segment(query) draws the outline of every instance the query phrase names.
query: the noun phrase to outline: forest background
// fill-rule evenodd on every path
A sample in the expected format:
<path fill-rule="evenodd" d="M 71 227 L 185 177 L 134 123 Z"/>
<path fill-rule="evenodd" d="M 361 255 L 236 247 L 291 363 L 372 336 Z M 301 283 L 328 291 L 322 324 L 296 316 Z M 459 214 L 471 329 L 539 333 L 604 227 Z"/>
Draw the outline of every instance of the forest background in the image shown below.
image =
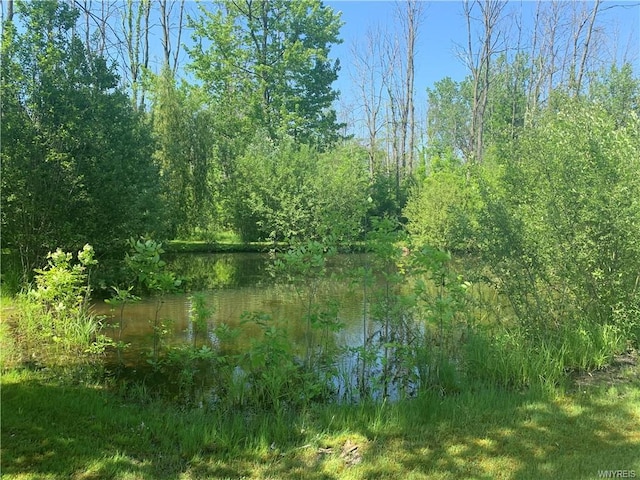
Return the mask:
<path fill-rule="evenodd" d="M 414 234 L 440 248 L 480 248 L 479 222 L 482 199 L 471 199 L 487 176 L 499 183 L 509 181 L 501 174 L 525 136 L 534 136 L 551 111 L 566 110 L 572 119 L 596 103 L 618 125 L 628 125 L 627 116 L 637 111 L 637 25 L 624 20 L 638 15 L 638 6 L 632 3 L 496 2 L 378 4 L 301 2 L 90 2 L 3 2 L 2 247 L 19 252 L 21 276 L 26 279 L 57 246 L 70 251 L 91 242 L 100 258 L 121 257 L 129 236 L 148 234 L 157 238 L 214 239 L 222 231 L 233 231 L 246 241 L 321 238 L 330 232 L 345 244 L 362 238 L 372 216 L 397 217 Z M 439 24 L 438 12 L 457 10 L 459 40 L 445 46 L 453 58 L 437 69 L 457 64 L 453 78 L 444 76 L 427 87 L 422 72 L 435 48 L 418 50 L 420 38 Z M 358 10 L 384 4 L 392 14 L 386 23 L 372 24 L 347 47 L 340 43 L 344 24 L 338 8 Z M 347 85 L 351 85 L 341 97 L 336 85 Z"/>
<path fill-rule="evenodd" d="M 3 379 L 3 467 L 11 474 L 51 472 L 54 479 L 86 474 L 127 478 L 195 478 L 281 471 L 306 476 L 323 468 L 344 479 L 345 468 L 365 459 L 352 478 L 383 472 L 403 478 L 420 471 L 461 476 L 523 475 L 586 478 L 611 461 L 634 472 L 638 470 L 638 390 L 635 384 L 602 390 L 572 390 L 575 378 L 601 370 L 622 358 L 634 364 L 640 342 L 640 102 L 638 4 L 623 2 L 385 2 L 385 22 L 363 26 L 353 42 L 340 43 L 360 5 L 314 0 L 226 0 L 198 3 L 179 0 L 2 2 L 1 89 L 1 222 L 3 321 L 0 325 Z M 190 345 L 168 345 L 161 311 L 164 297 L 184 286 L 161 258 L 163 241 L 202 241 L 217 248 L 230 239 L 272 249 L 276 276 L 295 285 L 306 312 L 302 318 L 274 319 L 263 312 L 248 312 L 238 327 L 216 318 L 202 296 L 189 296 Z M 363 294 L 362 338 L 349 347 L 331 345 L 331 334 L 342 328 L 338 306 L 314 296 L 337 249 L 367 251 L 365 265 L 351 273 L 353 286 Z M 129 347 L 121 337 L 127 309 L 141 295 L 156 306 L 150 322 L 153 346 L 136 366 L 145 376 L 132 380 L 121 356 Z M 455 11 L 457 40 L 447 46 L 457 68 L 419 41 L 445 29 L 439 13 Z M 261 332 L 243 352 L 228 348 L 249 323 Z M 115 308 L 108 326 L 91 308 L 96 291 Z M 297 346 L 279 320 L 304 326 L 306 343 Z M 44 431 L 39 413 L 56 411 L 61 421 Z M 442 74 L 425 81 L 424 66 Z"/>

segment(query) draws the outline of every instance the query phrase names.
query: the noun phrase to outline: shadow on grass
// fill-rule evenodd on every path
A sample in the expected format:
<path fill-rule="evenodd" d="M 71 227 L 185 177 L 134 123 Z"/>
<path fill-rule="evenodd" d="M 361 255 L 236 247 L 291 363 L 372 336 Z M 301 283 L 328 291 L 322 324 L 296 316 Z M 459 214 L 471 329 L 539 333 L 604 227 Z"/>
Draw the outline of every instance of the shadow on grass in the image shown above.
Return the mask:
<path fill-rule="evenodd" d="M 182 412 L 153 404 L 146 406 L 125 404 L 103 391 L 88 387 L 65 387 L 26 378 L 2 379 L 2 478 L 148 479 L 287 478 L 322 480 L 349 478 L 446 478 L 581 479 L 597 478 L 600 470 L 622 470 L 640 475 L 640 385 L 588 389 L 567 395 L 521 394 L 493 389 L 470 391 L 451 397 L 431 396 L 385 407 L 339 406 L 320 407 L 305 415 L 277 421 L 265 415 L 247 423 L 240 413 L 228 415 L 201 411 Z"/>
<path fill-rule="evenodd" d="M 446 478 L 577 479 L 601 478 L 603 471 L 622 471 L 626 475 L 640 476 L 640 387 L 621 387 L 617 389 L 602 389 L 565 396 L 538 397 L 498 391 L 466 393 L 458 397 L 421 399 L 403 408 L 389 409 L 387 414 L 397 416 L 376 426 L 375 421 L 359 430 L 360 434 L 375 441 L 375 448 L 368 451 L 355 478 L 398 478 L 411 472 L 411 478 Z M 347 428 L 357 430 L 353 424 Z"/>
<path fill-rule="evenodd" d="M 219 412 L 196 410 L 186 411 L 153 403 L 146 405 L 124 403 L 109 393 L 94 388 L 61 386 L 45 379 L 34 379 L 34 373 L 3 380 L 2 393 L 2 444 L 1 469 L 3 478 L 116 479 L 209 479 L 270 478 L 302 478 L 316 480 L 328 480 L 336 478 L 320 471 L 309 471 L 308 462 L 297 454 L 304 438 L 287 430 L 287 422 L 297 422 L 297 417 L 282 421 L 272 428 L 273 417 L 268 415 L 248 417 L 241 413 L 224 415 Z M 273 440 L 280 446 L 276 449 L 268 447 Z"/>
<path fill-rule="evenodd" d="M 137 478 L 144 479 L 173 478 L 189 468 L 189 461 L 195 452 L 189 452 L 177 428 L 189 428 L 189 420 L 179 421 L 175 414 L 162 412 L 156 407 L 142 414 L 140 406 L 125 405 L 103 392 L 90 388 L 57 386 L 35 381 L 2 384 L 2 477 L 29 475 L 33 478 Z M 202 478 L 238 478 L 246 475 L 246 471 L 222 466 L 197 470 Z M 195 428 L 191 444 L 198 444 L 198 432 L 206 432 L 205 428 Z"/>

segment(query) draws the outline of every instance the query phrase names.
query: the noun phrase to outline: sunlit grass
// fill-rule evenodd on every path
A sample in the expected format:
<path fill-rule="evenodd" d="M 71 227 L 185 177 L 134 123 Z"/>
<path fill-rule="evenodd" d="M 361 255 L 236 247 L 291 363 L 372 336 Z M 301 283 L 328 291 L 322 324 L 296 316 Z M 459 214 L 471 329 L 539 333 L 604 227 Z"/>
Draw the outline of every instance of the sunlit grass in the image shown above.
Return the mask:
<path fill-rule="evenodd" d="M 7 310 L 11 304 L 10 302 L 5 302 L 3 298 L 2 307 L 0 310 L 0 370 L 1 370 L 8 366 L 14 365 L 18 362 L 20 355 L 19 348 L 11 331 L 11 327 L 7 319 Z"/>
<path fill-rule="evenodd" d="M 163 245 L 164 248 L 167 253 L 208 253 L 267 252 L 273 247 L 273 242 L 242 242 L 240 238 L 230 237 L 221 241 L 214 240 L 210 241 L 200 240 L 172 240 Z"/>
<path fill-rule="evenodd" d="M 339 478 L 343 479 L 388 478 L 417 479 L 440 478 L 596 478 L 599 470 L 627 470 L 640 472 L 640 383 L 634 375 L 628 383 L 611 386 L 593 385 L 568 392 L 538 393 L 476 387 L 451 396 L 431 395 L 394 404 L 316 406 L 300 413 L 225 412 L 202 409 L 184 411 L 155 401 L 144 404 L 126 403 L 99 387 L 72 387 L 51 379 L 47 372 L 9 371 L 2 378 L 2 472 L 5 479 L 86 479 L 103 478 L 128 479 L 177 478 L 185 480 L 200 478 Z"/>

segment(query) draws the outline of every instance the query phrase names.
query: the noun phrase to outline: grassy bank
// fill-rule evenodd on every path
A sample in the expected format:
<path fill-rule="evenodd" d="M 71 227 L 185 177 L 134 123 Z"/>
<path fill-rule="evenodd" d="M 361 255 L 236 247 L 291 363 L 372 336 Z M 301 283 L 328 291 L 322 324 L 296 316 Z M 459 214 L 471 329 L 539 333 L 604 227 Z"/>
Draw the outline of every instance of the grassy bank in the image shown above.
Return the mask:
<path fill-rule="evenodd" d="M 8 370 L 2 377 L 2 476 L 6 479 L 46 479 L 267 478 L 335 479 L 394 478 L 412 479 L 427 478 L 554 478 L 575 479 L 598 478 L 599 470 L 627 470 L 640 475 L 640 372 L 635 365 L 596 382 L 584 382 L 570 390 L 551 393 L 517 392 L 492 388 L 469 388 L 455 396 L 432 395 L 395 404 L 347 406 L 330 405 L 295 414 L 239 413 L 202 409 L 188 410 L 149 400 L 139 391 L 137 401 L 127 400 L 98 385 L 72 385 L 56 371 Z"/>
<path fill-rule="evenodd" d="M 210 242 L 198 240 L 170 240 L 164 246 L 166 253 L 230 253 L 257 252 L 261 253 L 268 252 L 274 248 L 274 244 L 270 242 L 249 242 L 245 243 L 241 242 Z"/>
<path fill-rule="evenodd" d="M 127 262 L 157 297 L 149 375 L 130 377 L 118 366 L 105 367 L 104 356 L 108 349 L 125 347 L 100 336 L 100 321 L 86 305 L 90 291 L 85 266 L 92 265 L 89 247 L 78 254 L 78 264 L 71 264 L 72 254 L 54 253 L 48 268 L 38 273 L 36 287 L 3 306 L 0 333 L 0 369 L 2 376 L 2 475 L 8 479 L 115 479 L 302 478 L 306 479 L 425 478 L 596 478 L 603 472 L 640 473 L 640 373 L 633 316 L 618 326 L 585 321 L 545 326 L 535 333 L 520 325 L 491 289 L 467 285 L 446 266 L 448 255 L 428 249 L 415 253 L 414 272 L 425 277 L 408 292 L 396 258 L 404 254 L 396 247 L 392 231 L 381 231 L 373 244 L 377 271 L 386 275 L 362 287 L 370 298 L 364 319 L 379 332 L 356 349 L 363 373 L 357 382 L 347 369 L 332 372 L 309 341 L 304 358 L 297 354 L 289 334 L 258 311 L 244 317 L 263 333 L 238 355 L 229 349 L 237 335 L 222 325 L 209 325 L 210 308 L 195 295 L 190 301 L 193 345 L 168 349 L 162 346 L 163 325 L 159 315 L 163 295 L 175 287 L 175 274 L 164 269 L 155 241 L 137 242 Z M 313 320 L 327 333 L 340 327 L 337 314 L 326 305 L 313 305 L 312 286 L 325 276 L 325 248 L 314 243 L 283 255 L 278 268 L 308 287 L 307 316 L 300 318 L 311 333 Z M 335 374 L 349 382 L 351 404 L 336 404 Z M 196 333 L 204 338 L 209 331 L 218 336 L 217 347 L 196 343 Z M 115 306 L 131 301 L 130 289 L 119 289 Z M 400 398 L 399 402 L 357 403 L 369 398 Z M 399 395 L 386 396 L 396 388 Z"/>
<path fill-rule="evenodd" d="M 242 242 L 237 239 L 231 238 L 220 241 L 190 240 L 172 240 L 163 245 L 166 253 L 267 253 L 275 249 L 282 251 L 288 248 L 287 244 L 280 242 Z M 347 253 L 364 252 L 364 245 L 362 242 L 338 247 L 339 251 Z"/>

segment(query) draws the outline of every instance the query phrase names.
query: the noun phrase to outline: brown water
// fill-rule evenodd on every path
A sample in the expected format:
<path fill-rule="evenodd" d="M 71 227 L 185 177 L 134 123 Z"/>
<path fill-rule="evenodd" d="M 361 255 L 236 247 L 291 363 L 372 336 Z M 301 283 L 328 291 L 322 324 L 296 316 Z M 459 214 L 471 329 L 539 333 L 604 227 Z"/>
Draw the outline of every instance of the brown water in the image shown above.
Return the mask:
<path fill-rule="evenodd" d="M 271 275 L 269 270 L 270 262 L 268 255 L 253 253 L 235 253 L 231 254 L 181 254 L 168 259 L 168 267 L 185 279 L 190 292 L 168 295 L 162 298 L 143 298 L 140 302 L 125 305 L 122 321 L 123 331 L 119 334 L 120 312 L 101 302 L 95 304 L 96 313 L 106 316 L 106 333 L 114 339 L 119 339 L 131 345 L 125 350 L 125 362 L 132 364 L 145 361 L 154 344 L 153 325 L 158 307 L 158 320 L 166 326 L 164 341 L 168 344 L 185 344 L 193 342 L 193 330 L 191 320 L 191 294 L 202 293 L 213 313 L 209 321 L 210 332 L 222 323 L 241 331 L 236 341 L 238 350 L 246 349 L 253 339 L 262 334 L 260 328 L 254 324 L 241 322 L 244 312 L 263 312 L 269 314 L 277 324 L 285 327 L 301 352 L 309 342 L 306 316 L 311 290 L 315 292 L 312 302 L 322 304 L 332 301 L 338 304 L 336 320 L 345 325 L 340 331 L 331 334 L 336 346 L 356 346 L 362 342 L 363 295 L 362 282 L 358 282 L 348 273 L 365 263 L 365 256 L 360 254 L 339 255 L 331 260 L 325 278 L 312 282 L 300 279 L 289 282 Z M 213 348 L 217 341 L 214 334 L 210 333 L 207 341 Z M 316 341 L 321 332 L 316 332 L 312 341 Z"/>

